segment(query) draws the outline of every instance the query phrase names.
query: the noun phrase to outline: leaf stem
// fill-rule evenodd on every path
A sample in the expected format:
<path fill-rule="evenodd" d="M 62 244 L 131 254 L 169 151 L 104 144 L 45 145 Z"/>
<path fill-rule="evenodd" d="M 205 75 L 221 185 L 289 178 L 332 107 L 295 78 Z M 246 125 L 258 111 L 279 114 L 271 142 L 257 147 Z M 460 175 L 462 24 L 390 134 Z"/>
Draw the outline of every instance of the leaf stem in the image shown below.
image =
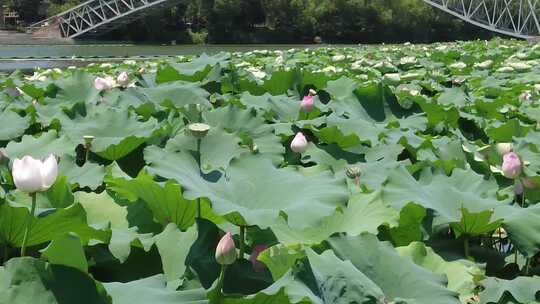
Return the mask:
<path fill-rule="evenodd" d="M 197 162 L 199 169 L 199 174 L 202 178 L 201 158 L 201 139 L 199 138 L 197 138 Z M 199 197 L 197 200 L 197 217 L 200 218 L 201 218 L 201 200 Z"/>
<path fill-rule="evenodd" d="M 9 257 L 9 245 L 6 243 L 4 246 L 3 262 L 2 262 L 4 266 L 7 261 L 8 261 Z"/>
<path fill-rule="evenodd" d="M 240 226 L 240 233 L 239 248 L 240 254 L 239 252 L 238 260 L 243 259 L 245 250 L 245 243 L 244 245 L 245 237 L 245 226 Z"/>
<path fill-rule="evenodd" d="M 463 238 L 464 254 L 466 259 L 469 259 L 469 237 L 465 235 Z"/>
<path fill-rule="evenodd" d="M 524 275 L 527 276 L 529 275 L 531 263 L 531 259 L 529 256 L 526 260 L 526 263 L 524 271 Z"/>
<path fill-rule="evenodd" d="M 36 193 L 29 194 L 31 195 L 32 201 L 31 210 L 28 216 L 26 225 L 22 244 L 21 249 L 21 257 L 24 257 L 26 253 L 26 248 L 28 240 L 30 233 L 32 222 L 33 220 L 36 207 L 36 197 L 37 199 Z"/>

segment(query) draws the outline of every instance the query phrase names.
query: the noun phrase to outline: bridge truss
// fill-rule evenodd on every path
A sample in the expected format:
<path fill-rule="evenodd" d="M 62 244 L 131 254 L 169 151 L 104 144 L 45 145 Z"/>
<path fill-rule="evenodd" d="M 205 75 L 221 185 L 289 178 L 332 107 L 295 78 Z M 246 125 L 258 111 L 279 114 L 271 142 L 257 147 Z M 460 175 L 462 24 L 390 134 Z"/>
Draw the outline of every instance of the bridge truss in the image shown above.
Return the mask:
<path fill-rule="evenodd" d="M 67 38 L 75 38 L 83 36 L 88 37 L 100 35 L 116 28 L 122 25 L 127 24 L 154 12 L 177 4 L 180 0 L 90 0 L 53 17 L 48 18 L 30 26 L 31 29 L 38 30 L 44 27 L 55 26 L 59 26 L 62 37 Z"/>
<path fill-rule="evenodd" d="M 422 0 L 425 2 L 444 11 L 482 28 L 514 37 L 527 39 L 540 36 L 540 0 Z"/>

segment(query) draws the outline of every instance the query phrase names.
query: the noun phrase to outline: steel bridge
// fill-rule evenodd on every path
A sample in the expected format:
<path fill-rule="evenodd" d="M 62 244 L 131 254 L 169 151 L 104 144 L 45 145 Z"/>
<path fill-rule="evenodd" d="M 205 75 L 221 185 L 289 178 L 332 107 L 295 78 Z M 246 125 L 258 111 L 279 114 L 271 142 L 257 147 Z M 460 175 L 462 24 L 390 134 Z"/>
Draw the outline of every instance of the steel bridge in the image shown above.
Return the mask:
<path fill-rule="evenodd" d="M 528 39 L 540 36 L 540 25 L 539 21 L 540 15 L 540 0 L 422 0 L 425 2 L 465 21 L 488 30 L 514 37 Z"/>
<path fill-rule="evenodd" d="M 176 5 L 180 0 L 90 0 L 59 14 L 31 25 L 29 30 L 36 32 L 50 28 L 59 28 L 61 36 L 65 38 L 86 38 L 101 35 L 123 25 L 127 24 L 160 10 Z"/>
<path fill-rule="evenodd" d="M 90 0 L 55 16 L 32 25 L 31 29 L 37 31 L 44 28 L 59 28 L 61 36 L 65 38 L 76 38 L 100 35 L 122 25 L 132 22 L 137 19 L 146 16 L 154 11 L 175 5 L 182 0 Z M 534 38 L 540 36 L 540 0 L 422 0 L 426 3 L 473 24 L 488 30 L 519 38 Z"/>

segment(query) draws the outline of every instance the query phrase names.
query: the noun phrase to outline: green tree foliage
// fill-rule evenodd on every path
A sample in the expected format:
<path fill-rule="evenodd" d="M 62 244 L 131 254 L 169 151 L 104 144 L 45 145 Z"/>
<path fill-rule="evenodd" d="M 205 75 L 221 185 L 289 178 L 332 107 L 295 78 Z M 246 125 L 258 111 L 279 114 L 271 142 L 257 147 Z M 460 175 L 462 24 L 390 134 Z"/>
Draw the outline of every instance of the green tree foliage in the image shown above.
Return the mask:
<path fill-rule="evenodd" d="M 168 41 L 175 40 L 179 43 L 194 42 L 194 36 L 200 42 L 208 32 L 207 42 L 214 43 L 311 43 L 317 35 L 325 42 L 336 43 L 366 43 L 389 42 L 426 42 L 478 38 L 489 38 L 492 34 L 457 19 L 418 0 L 184 0 L 172 9 L 158 12 L 136 23 L 128 25 L 109 34 L 103 38 L 121 40 L 153 40 Z M 10 0 L 12 7 L 18 10 L 25 21 L 36 19 L 39 0 Z M 48 15 L 54 15 L 84 0 L 49 0 Z"/>

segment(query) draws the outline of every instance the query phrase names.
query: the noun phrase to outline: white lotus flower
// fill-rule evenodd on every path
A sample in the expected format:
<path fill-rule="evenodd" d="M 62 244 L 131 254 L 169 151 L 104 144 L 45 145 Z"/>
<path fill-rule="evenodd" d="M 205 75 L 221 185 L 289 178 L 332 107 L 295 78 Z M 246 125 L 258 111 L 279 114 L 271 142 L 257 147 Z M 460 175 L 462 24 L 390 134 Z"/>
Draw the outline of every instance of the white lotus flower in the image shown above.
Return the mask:
<path fill-rule="evenodd" d="M 127 86 L 129 84 L 130 80 L 128 73 L 126 71 L 122 71 L 117 77 L 117 83 L 122 86 Z"/>
<path fill-rule="evenodd" d="M 474 65 L 475 68 L 483 69 L 487 69 L 491 67 L 492 66 L 494 62 L 491 60 L 488 60 L 481 62 Z"/>
<path fill-rule="evenodd" d="M 467 64 L 463 62 L 457 62 L 448 66 L 451 68 L 454 69 L 463 69 L 467 67 Z"/>
<path fill-rule="evenodd" d="M 27 155 L 20 159 L 15 159 L 12 168 L 12 174 L 15 185 L 21 191 L 28 193 L 42 192 L 48 190 L 54 183 L 58 174 L 58 165 L 55 156 L 51 154 L 43 161 L 39 160 Z"/>
<path fill-rule="evenodd" d="M 507 64 L 509 65 L 507 66 L 511 67 L 516 70 L 521 72 L 523 71 L 527 71 L 531 69 L 532 67 L 532 66 L 526 63 L 522 62 L 511 62 Z"/>
<path fill-rule="evenodd" d="M 338 54 L 340 55 L 336 55 L 331 58 L 332 61 L 335 62 L 342 61 L 346 59 L 346 56 L 342 54 Z"/>
<path fill-rule="evenodd" d="M 95 88 L 100 91 L 107 90 L 108 90 L 114 87 L 115 83 L 114 79 L 111 77 L 108 76 L 104 78 L 98 77 L 95 79 L 94 84 Z"/>

